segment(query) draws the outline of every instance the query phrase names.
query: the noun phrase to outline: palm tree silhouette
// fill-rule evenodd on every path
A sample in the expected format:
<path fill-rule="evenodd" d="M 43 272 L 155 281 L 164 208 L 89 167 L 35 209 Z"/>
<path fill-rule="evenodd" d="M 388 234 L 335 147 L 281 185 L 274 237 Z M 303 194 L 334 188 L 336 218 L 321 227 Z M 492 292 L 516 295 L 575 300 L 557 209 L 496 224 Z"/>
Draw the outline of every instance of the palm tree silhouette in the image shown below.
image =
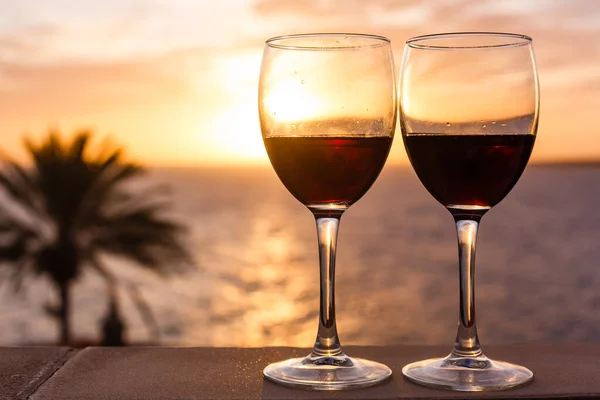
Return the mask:
<path fill-rule="evenodd" d="M 33 162 L 31 167 L 26 167 L 8 158 L 5 159 L 5 166 L 0 172 L 0 187 L 8 199 L 0 203 L 0 266 L 7 268 L 10 281 L 15 290 L 20 290 L 24 279 L 37 274 L 49 278 L 58 292 L 59 305 L 48 307 L 50 314 L 57 318 L 60 325 L 60 342 L 66 344 L 70 342 L 70 289 L 85 268 L 91 268 L 107 282 L 111 311 L 116 316 L 116 287 L 118 279 L 104 263 L 101 256 L 107 254 L 131 260 L 143 267 L 164 274 L 178 272 L 191 264 L 190 256 L 182 240 L 185 228 L 165 215 L 170 206 L 161 187 L 135 187 L 136 180 L 146 171 L 142 166 L 123 160 L 123 150 L 105 141 L 95 150 L 90 147 L 91 131 L 78 131 L 71 141 L 64 142 L 58 132 L 52 130 L 39 145 L 25 139 L 25 145 Z M 146 309 L 146 320 L 150 318 Z"/>

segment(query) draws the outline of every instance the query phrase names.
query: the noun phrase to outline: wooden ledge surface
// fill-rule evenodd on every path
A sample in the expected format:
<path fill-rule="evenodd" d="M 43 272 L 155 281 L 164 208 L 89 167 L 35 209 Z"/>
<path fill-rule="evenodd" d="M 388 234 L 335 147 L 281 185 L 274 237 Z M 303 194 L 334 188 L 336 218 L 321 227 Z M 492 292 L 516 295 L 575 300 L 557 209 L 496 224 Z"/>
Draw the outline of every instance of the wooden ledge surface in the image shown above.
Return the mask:
<path fill-rule="evenodd" d="M 406 364 L 417 360 L 445 355 L 450 348 L 439 346 L 398 346 L 376 347 L 348 346 L 344 348 L 347 354 L 383 362 L 393 370 L 393 378 L 384 383 L 371 388 L 336 392 L 321 392 L 292 389 L 279 386 L 263 379 L 261 370 L 269 363 L 287 358 L 307 355 L 307 349 L 273 347 L 269 348 L 209 348 L 155 347 L 87 348 L 79 351 L 55 347 L 0 348 L 0 399 L 29 399 L 94 400 L 137 399 L 152 400 L 165 399 L 206 400 L 256 399 L 277 400 L 316 399 L 557 399 L 569 398 L 582 399 L 600 398 L 600 344 L 529 344 L 525 345 L 485 346 L 484 350 L 490 358 L 522 364 L 534 371 L 534 380 L 522 387 L 500 392 L 466 393 L 430 389 L 411 383 L 402 377 L 401 368 Z"/>

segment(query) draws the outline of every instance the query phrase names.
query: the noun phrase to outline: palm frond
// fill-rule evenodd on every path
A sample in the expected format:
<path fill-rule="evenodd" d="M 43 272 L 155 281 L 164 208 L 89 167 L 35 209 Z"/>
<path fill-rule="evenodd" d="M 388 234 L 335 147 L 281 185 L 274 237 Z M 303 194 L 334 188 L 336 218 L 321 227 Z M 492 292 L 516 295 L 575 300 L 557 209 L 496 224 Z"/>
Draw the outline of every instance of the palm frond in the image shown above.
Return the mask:
<path fill-rule="evenodd" d="M 104 144 L 96 155 L 89 158 L 87 162 L 89 169 L 89 179 L 91 183 L 85 196 L 75 214 L 75 229 L 86 229 L 89 225 L 93 225 L 98 213 L 108 206 L 114 203 L 113 197 L 122 192 L 123 186 L 125 184 L 134 178 L 141 175 L 145 172 L 145 168 L 137 164 L 130 162 L 126 162 L 122 160 L 122 149 L 112 146 L 108 144 Z"/>
<path fill-rule="evenodd" d="M 6 282 L 10 284 L 14 292 L 20 291 L 24 278 L 31 274 L 33 270 L 33 258 L 30 244 L 37 234 L 17 222 L 9 220 L 2 220 L 0 224 L 0 266 L 6 273 Z"/>
<path fill-rule="evenodd" d="M 64 235 L 74 235 L 78 222 L 86 203 L 89 198 L 98 198 L 94 188 L 98 187 L 105 176 L 107 165 L 118 165 L 120 150 L 115 150 L 99 163 L 89 160 L 86 154 L 92 133 L 88 131 L 79 131 L 70 142 L 62 142 L 57 132 L 53 132 L 44 140 L 38 144 L 34 143 L 30 140 L 26 140 L 26 145 L 34 161 L 37 187 L 43 198 L 47 214 L 55 221 L 58 229 Z"/>
<path fill-rule="evenodd" d="M 33 261 L 29 258 L 25 257 L 19 259 L 12 263 L 11 268 L 6 270 L 8 272 L 7 276 L 6 283 L 9 284 L 14 293 L 19 293 L 22 289 L 25 278 L 26 278 L 32 274 L 33 267 L 32 265 Z"/>
<path fill-rule="evenodd" d="M 7 263 L 16 262 L 30 255 L 29 243 L 37 238 L 37 233 L 30 228 L 16 221 L 8 219 L 2 219 L 0 222 L 0 264 Z"/>
<path fill-rule="evenodd" d="M 49 160 L 63 159 L 64 155 L 63 146 L 61 141 L 59 132 L 54 130 L 50 131 L 46 140 L 39 144 L 35 144 L 30 138 L 25 138 L 24 141 L 25 146 L 32 157 L 37 169 L 40 170 L 45 164 Z"/>
<path fill-rule="evenodd" d="M 127 282 L 126 287 L 127 292 L 137 309 L 145 324 L 151 332 L 151 336 L 154 341 L 159 341 L 160 337 L 160 329 L 156 318 L 153 313 L 152 309 L 148 303 L 144 298 L 142 294 L 137 288 L 135 284 Z"/>
<path fill-rule="evenodd" d="M 87 131 L 78 132 L 72 140 L 70 144 L 63 149 L 65 151 L 64 158 L 71 160 L 74 162 L 84 163 L 85 154 L 84 154 L 88 143 L 90 139 L 91 133 Z"/>
<path fill-rule="evenodd" d="M 130 282 L 121 282 L 130 298 L 133 302 L 137 310 L 148 329 L 149 329 L 154 340 L 158 342 L 160 335 L 160 331 L 158 323 L 151 308 L 137 288 L 136 285 Z M 90 261 L 91 266 L 107 283 L 109 295 L 113 300 L 116 300 L 117 294 L 117 284 L 119 281 L 113 273 L 94 256 Z"/>
<path fill-rule="evenodd" d="M 3 167 L 0 171 L 0 186 L 10 195 L 13 200 L 27 208 L 31 213 L 40 214 L 42 205 L 40 195 L 35 179 L 20 165 L 16 162 L 4 157 L 4 163 Z"/>
<path fill-rule="evenodd" d="M 186 231 L 185 227 L 161 215 L 163 207 L 155 204 L 139 205 L 136 209 L 120 210 L 118 214 L 103 217 L 96 226 L 92 247 L 132 260 L 144 267 L 166 274 L 178 271 L 191 264 L 191 257 L 181 238 Z"/>
<path fill-rule="evenodd" d="M 77 278 L 84 264 L 89 266 L 101 251 L 129 259 L 148 269 L 164 274 L 180 271 L 193 262 L 182 239 L 185 232 L 185 227 L 164 215 L 170 207 L 163 187 L 140 187 L 130 184 L 147 171 L 142 166 L 125 160 L 122 149 L 107 141 L 99 146 L 91 147 L 92 132 L 84 130 L 75 133 L 72 139 L 64 141 L 58 131 L 52 131 L 41 141 L 26 139 L 24 143 L 33 161 L 32 169 L 28 169 L 6 158 L 5 168 L 0 171 L 0 187 L 16 202 L 22 205 L 39 220 L 50 221 L 52 226 L 46 238 L 37 231 L 18 221 L 10 221 L 10 210 L 0 207 L 0 265 L 27 266 L 11 272 L 16 277 L 11 279 L 20 284 L 25 274 L 22 270 L 47 274 L 52 280 L 69 282 Z"/>

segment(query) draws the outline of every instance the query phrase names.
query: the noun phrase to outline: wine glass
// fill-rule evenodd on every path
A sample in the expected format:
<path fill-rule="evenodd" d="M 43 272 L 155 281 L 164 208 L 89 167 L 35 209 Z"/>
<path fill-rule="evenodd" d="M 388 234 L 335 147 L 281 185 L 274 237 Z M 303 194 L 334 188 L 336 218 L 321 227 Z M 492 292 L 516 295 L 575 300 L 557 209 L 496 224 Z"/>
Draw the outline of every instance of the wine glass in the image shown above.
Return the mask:
<path fill-rule="evenodd" d="M 467 32 L 419 36 L 406 41 L 400 80 L 400 122 L 404 143 L 411 163 L 417 175 L 430 194 L 452 214 L 456 223 L 459 255 L 460 313 L 457 335 L 453 350 L 447 357 L 416 362 L 405 366 L 402 371 L 409 380 L 428 386 L 465 391 L 502 390 L 525 383 L 533 377 L 533 373 L 525 367 L 488 359 L 482 352 L 478 339 L 475 321 L 474 288 L 475 246 L 478 227 L 481 217 L 507 195 L 519 179 L 529 159 L 534 143 L 538 124 L 539 88 L 531 38 L 523 35 L 503 33 L 472 33 Z"/>
<path fill-rule="evenodd" d="M 385 380 L 392 374 L 387 366 L 371 361 L 346 356 L 342 350 L 336 328 L 334 293 L 335 263 L 338 228 L 342 213 L 366 193 L 378 176 L 387 158 L 395 130 L 397 112 L 394 65 L 390 42 L 386 37 L 362 34 L 303 34 L 271 38 L 266 41 L 262 62 L 259 87 L 259 116 L 264 143 L 273 168 L 288 191 L 311 211 L 316 220 L 320 265 L 320 307 L 318 331 L 312 353 L 306 357 L 287 360 L 269 365 L 264 370 L 265 377 L 284 385 L 321 390 L 345 389 L 369 386 Z"/>

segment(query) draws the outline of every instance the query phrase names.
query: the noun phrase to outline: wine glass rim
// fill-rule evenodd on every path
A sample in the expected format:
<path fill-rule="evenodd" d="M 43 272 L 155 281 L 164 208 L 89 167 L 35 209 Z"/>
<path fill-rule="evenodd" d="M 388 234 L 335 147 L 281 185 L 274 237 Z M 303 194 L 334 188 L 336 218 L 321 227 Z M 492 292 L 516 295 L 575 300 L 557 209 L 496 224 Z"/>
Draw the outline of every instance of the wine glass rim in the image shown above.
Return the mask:
<path fill-rule="evenodd" d="M 532 37 L 523 34 L 494 32 L 449 32 L 445 33 L 431 34 L 412 37 L 405 42 L 407 46 L 415 49 L 434 50 L 469 49 L 479 49 L 502 48 L 521 47 L 532 43 Z M 428 41 L 449 39 L 464 38 L 465 37 L 476 37 L 503 38 L 507 41 L 500 43 L 488 43 L 468 45 L 461 45 L 451 44 L 445 45 L 437 43 L 435 44 L 427 44 Z"/>
<path fill-rule="evenodd" d="M 386 37 L 374 34 L 354 33 L 303 33 L 301 34 L 292 34 L 272 37 L 266 40 L 266 45 L 273 48 L 292 50 L 344 50 L 349 49 L 376 48 L 391 44 L 391 40 Z M 366 39 L 368 43 L 344 45 L 340 43 L 331 46 L 321 45 L 297 45 L 285 44 L 286 41 L 291 41 L 316 38 L 334 38 L 338 37 L 346 39 L 351 38 L 358 39 L 356 38 Z"/>

